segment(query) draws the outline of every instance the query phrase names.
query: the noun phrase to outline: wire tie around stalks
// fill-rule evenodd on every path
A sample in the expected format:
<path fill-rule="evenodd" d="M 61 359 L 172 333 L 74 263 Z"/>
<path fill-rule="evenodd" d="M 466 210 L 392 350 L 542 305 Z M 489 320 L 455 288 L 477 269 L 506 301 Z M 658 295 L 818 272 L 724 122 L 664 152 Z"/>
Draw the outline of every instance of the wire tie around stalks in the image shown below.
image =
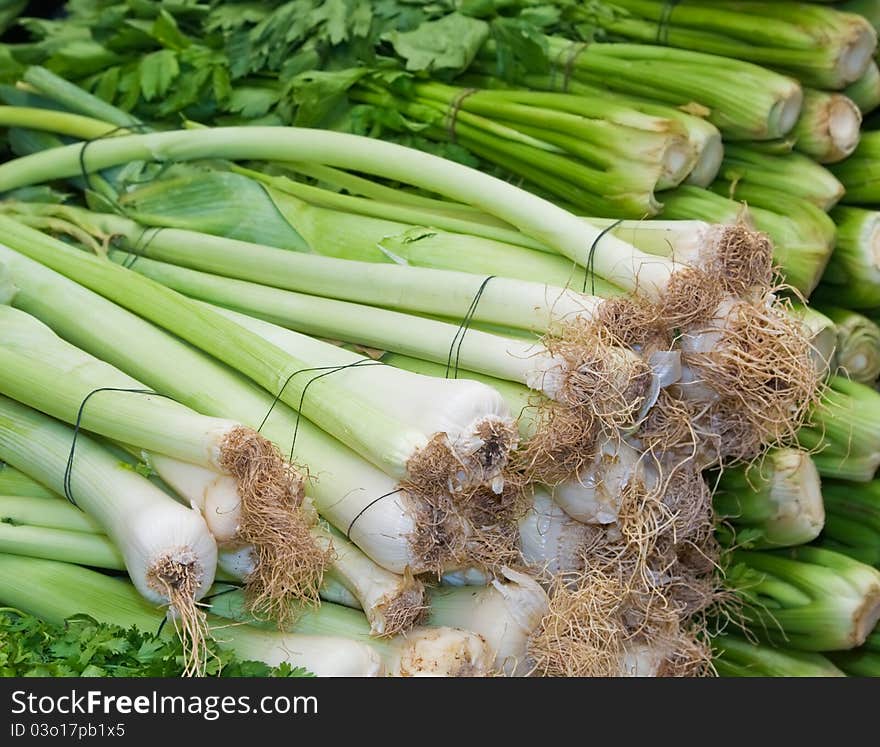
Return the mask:
<path fill-rule="evenodd" d="M 269 409 L 258 427 L 258 433 L 262 430 L 275 407 L 281 398 L 286 387 L 295 376 L 303 373 L 319 371 L 323 372 L 311 378 L 303 388 L 296 413 L 294 432 L 288 460 L 292 463 L 294 450 L 300 422 L 302 408 L 308 389 L 316 380 L 340 371 L 357 367 L 363 367 L 373 365 L 387 365 L 380 361 L 376 361 L 364 358 L 349 364 L 334 366 L 314 367 L 296 370 L 289 375 L 273 399 Z"/>
<path fill-rule="evenodd" d="M 161 397 L 174 401 L 172 397 L 149 389 L 145 389 L 110 387 L 101 387 L 93 390 L 83 399 L 78 409 L 75 421 L 73 437 L 63 478 L 63 491 L 66 498 L 72 505 L 79 507 L 72 495 L 72 475 L 76 445 L 79 434 L 82 428 L 82 421 L 85 405 L 94 394 L 107 391 L 149 395 Z"/>
<path fill-rule="evenodd" d="M 85 159 L 87 147 L 97 141 L 111 138 L 121 132 L 150 132 L 151 130 L 148 126 L 142 123 L 133 123 L 129 125 L 115 127 L 99 136 L 84 141 L 78 153 L 78 159 L 82 178 L 88 191 L 95 191 L 90 180 L 90 173 L 86 166 Z"/>
<path fill-rule="evenodd" d="M 575 64 L 579 55 L 589 47 L 590 42 L 579 42 L 571 45 L 559 53 L 551 69 L 551 87 L 556 91 L 555 78 L 557 71 L 561 69 L 562 73 L 562 83 L 558 90 L 567 93 L 569 88 L 570 82 L 573 76 Z M 564 57 L 564 62 L 560 65 L 559 60 Z"/>
<path fill-rule="evenodd" d="M 133 245 L 129 248 L 128 255 L 120 265 L 127 269 L 132 269 L 138 259 L 146 256 L 147 249 L 156 237 L 165 227 L 154 227 L 144 226 Z M 144 243 L 144 239 L 150 230 L 153 230 L 148 239 Z"/>
<path fill-rule="evenodd" d="M 590 280 L 591 284 L 591 295 L 595 295 L 595 273 L 594 269 L 595 259 L 595 254 L 599 243 L 604 236 L 622 223 L 623 219 L 618 220 L 601 230 L 592 243 L 589 249 L 586 261 L 584 264 L 585 269 L 582 293 L 586 293 L 587 281 Z"/>
<path fill-rule="evenodd" d="M 657 44 L 668 46 L 668 40 L 671 23 L 671 15 L 681 0 L 665 0 L 658 21 L 656 40 Z"/>
<path fill-rule="evenodd" d="M 346 538 L 351 542 L 351 532 L 355 524 L 367 510 L 380 501 L 386 498 L 401 492 L 404 488 L 400 487 L 399 488 L 384 494 L 371 501 L 357 513 L 350 523 L 346 531 Z"/>
<path fill-rule="evenodd" d="M 444 378 L 449 378 L 450 368 L 452 367 L 453 355 L 455 360 L 453 372 L 453 378 L 457 379 L 458 375 L 461 350 L 465 334 L 469 329 L 476 311 L 478 304 L 489 281 L 497 276 L 487 276 L 480 285 L 475 295 L 452 340 L 448 354 Z"/>
<path fill-rule="evenodd" d="M 453 144 L 457 143 L 456 127 L 459 113 L 466 98 L 473 94 L 478 92 L 478 88 L 465 88 L 458 93 L 451 102 L 446 115 L 446 125 L 448 138 Z"/>

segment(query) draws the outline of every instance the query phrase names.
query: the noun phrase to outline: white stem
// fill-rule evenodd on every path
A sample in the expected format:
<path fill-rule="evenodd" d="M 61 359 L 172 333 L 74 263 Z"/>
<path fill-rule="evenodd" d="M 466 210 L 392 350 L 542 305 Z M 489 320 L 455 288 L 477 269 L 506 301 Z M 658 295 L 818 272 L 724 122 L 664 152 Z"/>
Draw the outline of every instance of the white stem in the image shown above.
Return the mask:
<path fill-rule="evenodd" d="M 586 547 L 592 533 L 591 528 L 569 516 L 551 497 L 549 492 L 541 486 L 533 486 L 534 506 L 519 523 L 520 549 L 525 563 L 543 574 L 552 576 L 561 573 L 576 571 L 582 569 Z"/>
<path fill-rule="evenodd" d="M 486 640 L 495 657 L 495 667 L 507 675 L 520 676 L 528 674 L 532 667 L 528 653 L 530 637 L 549 610 L 549 597 L 536 581 L 528 575 L 504 569 L 503 574 L 506 582 L 496 580 L 488 587 L 443 587 L 431 591 L 430 624 L 458 627 L 478 633 Z"/>
<path fill-rule="evenodd" d="M 570 516 L 577 521 L 589 524 L 611 524 L 617 520 L 623 492 L 633 480 L 644 479 L 640 453 L 626 442 L 619 439 L 605 439 L 593 462 L 584 468 L 576 478 L 558 484 L 552 489 L 553 500 Z"/>

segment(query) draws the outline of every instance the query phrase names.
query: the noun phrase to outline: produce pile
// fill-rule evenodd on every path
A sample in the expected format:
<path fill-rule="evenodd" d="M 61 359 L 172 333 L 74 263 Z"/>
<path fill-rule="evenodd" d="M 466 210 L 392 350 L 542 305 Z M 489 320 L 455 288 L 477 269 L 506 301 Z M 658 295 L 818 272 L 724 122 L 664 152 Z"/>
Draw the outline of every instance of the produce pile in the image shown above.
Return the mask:
<path fill-rule="evenodd" d="M 288 2 L 69 0 L 54 18 L 32 18 L 20 2 L 0 2 L 0 318 L 0 607 L 0 674 L 74 675 L 377 676 L 880 676 L 880 465 L 880 141 L 871 114 L 880 110 L 880 0 L 837 2 L 439 0 L 292 0 Z"/>

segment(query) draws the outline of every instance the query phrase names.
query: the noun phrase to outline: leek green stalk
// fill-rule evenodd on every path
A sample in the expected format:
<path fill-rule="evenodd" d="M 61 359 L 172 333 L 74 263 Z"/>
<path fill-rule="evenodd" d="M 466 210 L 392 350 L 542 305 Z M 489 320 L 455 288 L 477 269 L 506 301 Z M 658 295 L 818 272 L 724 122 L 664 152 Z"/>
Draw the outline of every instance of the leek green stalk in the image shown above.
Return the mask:
<path fill-rule="evenodd" d="M 161 160 L 184 161 L 208 158 L 290 160 L 308 160 L 333 166 L 341 166 L 407 182 L 472 205 L 506 221 L 570 259 L 581 259 L 584 245 L 599 236 L 599 230 L 590 230 L 574 215 L 501 180 L 439 158 L 390 143 L 342 133 L 296 128 L 260 127 L 253 126 L 156 133 L 105 138 L 89 143 L 86 169 L 91 172 L 135 160 Z M 612 237 L 605 237 L 593 255 L 595 273 L 614 283 L 654 298 L 661 296 L 679 267 L 673 262 L 661 262 Z M 0 166 L 0 192 L 82 173 L 80 158 L 83 145 L 72 145 L 15 159 Z"/>
<path fill-rule="evenodd" d="M 94 225 L 93 230 L 120 238 L 138 254 L 126 258 L 136 270 L 141 258 L 148 258 L 217 275 L 324 297 L 443 317 L 463 316 L 485 278 L 475 274 L 382 263 L 371 263 L 283 250 L 192 231 L 169 228 L 147 231 L 144 226 L 117 215 L 90 213 L 72 208 L 61 208 L 78 223 Z M 494 277 L 485 287 L 471 319 L 540 333 L 561 331 L 566 322 L 592 319 L 591 308 L 601 302 L 565 288 Z"/>

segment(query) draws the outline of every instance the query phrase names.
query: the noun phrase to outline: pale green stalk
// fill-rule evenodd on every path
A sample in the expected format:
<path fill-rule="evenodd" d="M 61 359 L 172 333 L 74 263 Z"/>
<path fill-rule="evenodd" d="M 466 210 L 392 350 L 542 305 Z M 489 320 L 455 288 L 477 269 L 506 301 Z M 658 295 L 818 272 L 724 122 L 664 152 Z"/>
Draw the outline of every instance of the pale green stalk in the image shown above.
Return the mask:
<path fill-rule="evenodd" d="M 169 636 L 175 635 L 174 625 L 161 626 L 163 614 L 140 596 L 134 587 L 122 580 L 75 565 L 0 554 L 0 602 L 55 624 L 63 624 L 65 620 L 76 615 L 86 614 L 98 621 L 129 628 L 133 626 L 145 632 Z M 286 662 L 294 666 L 301 666 L 319 676 L 380 676 L 383 668 L 378 656 L 363 643 L 329 635 L 299 635 L 261 629 L 248 625 L 230 625 L 223 618 L 209 617 L 208 622 L 220 645 L 232 651 L 241 659 L 262 661 L 271 666 Z"/>
<path fill-rule="evenodd" d="M 509 223 L 575 261 L 582 257 L 584 245 L 595 239 L 599 232 L 586 229 L 576 216 L 503 181 L 437 157 L 384 142 L 341 133 L 295 128 L 261 127 L 234 127 L 105 138 L 89 143 L 86 169 L 90 172 L 136 160 L 162 160 L 183 161 L 210 158 L 309 161 L 358 170 L 409 183 L 477 207 Z M 602 241 L 593 256 L 596 273 L 612 282 L 652 297 L 660 297 L 678 268 L 673 262 L 660 262 L 613 238 Z M 80 174 L 82 145 L 73 145 L 16 159 L 0 166 L 0 191 Z"/>

